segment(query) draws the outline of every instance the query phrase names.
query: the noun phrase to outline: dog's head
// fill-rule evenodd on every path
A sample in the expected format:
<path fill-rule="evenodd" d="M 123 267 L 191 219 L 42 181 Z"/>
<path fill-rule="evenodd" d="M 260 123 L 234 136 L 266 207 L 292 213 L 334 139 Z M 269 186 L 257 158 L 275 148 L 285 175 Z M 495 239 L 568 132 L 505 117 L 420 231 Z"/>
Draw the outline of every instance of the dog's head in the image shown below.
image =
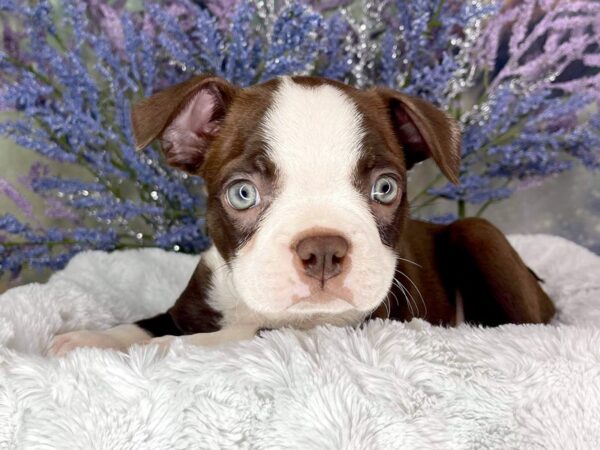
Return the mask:
<path fill-rule="evenodd" d="M 329 80 L 306 77 L 285 77 L 244 89 L 236 87 L 217 77 L 199 76 L 151 97 L 135 106 L 132 116 L 138 147 L 143 148 L 159 136 L 167 161 L 172 165 L 204 178 L 208 196 L 206 216 L 210 235 L 229 269 L 234 286 L 248 307 L 267 316 L 341 313 L 349 309 L 370 312 L 384 300 L 392 283 L 408 210 L 406 191 L 406 171 L 418 162 L 431 156 L 449 180 L 456 181 L 459 163 L 459 129 L 456 123 L 429 103 L 388 89 L 378 88 L 363 91 Z"/>

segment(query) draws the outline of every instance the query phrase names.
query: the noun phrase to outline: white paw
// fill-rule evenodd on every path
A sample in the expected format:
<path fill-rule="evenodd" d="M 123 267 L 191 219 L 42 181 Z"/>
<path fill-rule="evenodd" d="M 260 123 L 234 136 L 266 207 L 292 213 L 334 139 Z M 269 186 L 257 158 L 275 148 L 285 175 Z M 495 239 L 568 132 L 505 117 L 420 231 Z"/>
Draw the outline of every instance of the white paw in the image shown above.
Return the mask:
<path fill-rule="evenodd" d="M 125 350 L 123 343 L 118 339 L 102 331 L 94 331 L 83 330 L 66 333 L 55 336 L 50 343 L 47 352 L 48 355 L 57 356 L 62 356 L 75 349 L 81 347 L 91 347 L 108 349 Z"/>
<path fill-rule="evenodd" d="M 150 339 L 144 342 L 144 344 L 154 345 L 158 345 L 160 353 L 165 354 L 168 350 L 173 342 L 177 337 L 170 335 L 166 335 L 164 336 L 158 337 Z"/>

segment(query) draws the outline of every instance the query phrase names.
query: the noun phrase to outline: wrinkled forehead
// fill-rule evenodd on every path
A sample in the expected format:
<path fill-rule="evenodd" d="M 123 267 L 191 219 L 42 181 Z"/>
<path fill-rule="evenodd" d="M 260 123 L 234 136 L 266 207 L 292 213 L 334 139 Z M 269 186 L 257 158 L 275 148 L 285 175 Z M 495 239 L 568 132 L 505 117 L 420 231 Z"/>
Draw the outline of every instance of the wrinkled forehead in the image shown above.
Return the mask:
<path fill-rule="evenodd" d="M 288 78 L 282 78 L 272 98 L 272 102 L 263 119 L 261 129 L 266 148 L 266 153 L 284 179 L 291 184 L 295 181 L 302 183 L 305 190 L 314 189 L 321 189 L 343 179 L 349 181 L 360 157 L 364 134 L 362 116 L 351 98 L 339 88 L 329 84 L 308 85 L 295 82 Z"/>

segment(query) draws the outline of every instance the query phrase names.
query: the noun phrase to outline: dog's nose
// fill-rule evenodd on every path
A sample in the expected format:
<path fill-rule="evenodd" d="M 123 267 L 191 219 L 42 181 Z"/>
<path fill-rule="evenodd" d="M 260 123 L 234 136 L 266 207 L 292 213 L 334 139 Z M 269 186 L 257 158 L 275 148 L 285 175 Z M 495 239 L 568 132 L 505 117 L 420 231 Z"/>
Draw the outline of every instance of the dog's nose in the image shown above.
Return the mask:
<path fill-rule="evenodd" d="M 296 252 L 300 259 L 304 268 L 305 274 L 320 281 L 322 286 L 328 280 L 340 274 L 343 269 L 343 261 L 348 251 L 349 246 L 347 240 L 340 236 L 334 235 L 332 236 L 317 236 L 307 237 L 301 240 L 297 245 Z"/>

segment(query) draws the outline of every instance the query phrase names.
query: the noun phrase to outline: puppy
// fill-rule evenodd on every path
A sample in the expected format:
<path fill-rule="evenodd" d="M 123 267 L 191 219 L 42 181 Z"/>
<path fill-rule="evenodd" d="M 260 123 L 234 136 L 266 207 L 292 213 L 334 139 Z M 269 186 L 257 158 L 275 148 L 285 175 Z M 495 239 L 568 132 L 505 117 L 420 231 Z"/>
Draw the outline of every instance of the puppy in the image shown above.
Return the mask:
<path fill-rule="evenodd" d="M 158 316 L 103 331 L 76 331 L 55 337 L 49 353 L 59 355 L 83 345 L 126 350 L 131 344 L 150 341 L 166 347 L 175 335 L 197 345 L 211 345 L 251 338 L 261 329 L 288 326 L 307 328 L 321 324 L 356 325 L 371 317 L 409 320 L 417 316 L 434 324 L 453 325 L 462 322 L 492 326 L 508 323 L 546 323 L 553 317 L 554 307 L 536 279 L 499 230 L 483 219 L 463 219 L 443 227 L 410 219 L 406 188 L 407 172 L 414 164 L 431 157 L 450 181 L 458 183 L 461 135 L 457 123 L 428 102 L 385 88 L 361 90 L 331 80 L 309 77 L 284 77 L 242 89 L 214 76 L 198 76 L 159 93 L 136 105 L 131 116 L 139 150 L 159 137 L 168 164 L 204 179 L 207 192 L 206 222 L 214 245 L 202 255 L 198 268 L 172 308 Z"/>

